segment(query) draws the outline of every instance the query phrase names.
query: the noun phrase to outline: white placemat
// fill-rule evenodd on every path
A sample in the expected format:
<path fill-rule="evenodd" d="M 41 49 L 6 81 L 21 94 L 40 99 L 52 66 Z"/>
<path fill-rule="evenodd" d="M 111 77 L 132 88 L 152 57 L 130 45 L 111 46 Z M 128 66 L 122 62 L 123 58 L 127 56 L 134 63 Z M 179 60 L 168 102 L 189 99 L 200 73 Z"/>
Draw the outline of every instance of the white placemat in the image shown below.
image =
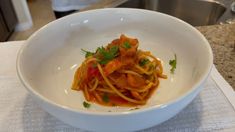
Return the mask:
<path fill-rule="evenodd" d="M 22 85 L 19 80 L 16 74 L 15 66 L 16 56 L 19 49 L 23 43 L 23 41 L 19 42 L 0 43 L 0 112 L 0 131 L 20 131 L 28 132 L 35 131 L 64 131 L 68 132 L 79 131 L 83 131 L 85 130 L 77 129 L 65 124 L 49 114 L 40 108 L 34 101 L 29 94 Z M 222 77 L 213 66 L 212 72 L 204 87 L 202 91 L 191 104 L 190 104 L 182 111 L 178 115 L 167 121 L 159 125 L 142 131 L 147 132 L 153 132 L 158 131 L 162 132 L 173 131 L 191 131 L 235 131 L 235 110 L 233 105 L 235 104 L 235 96 L 234 92 L 231 87 Z"/>

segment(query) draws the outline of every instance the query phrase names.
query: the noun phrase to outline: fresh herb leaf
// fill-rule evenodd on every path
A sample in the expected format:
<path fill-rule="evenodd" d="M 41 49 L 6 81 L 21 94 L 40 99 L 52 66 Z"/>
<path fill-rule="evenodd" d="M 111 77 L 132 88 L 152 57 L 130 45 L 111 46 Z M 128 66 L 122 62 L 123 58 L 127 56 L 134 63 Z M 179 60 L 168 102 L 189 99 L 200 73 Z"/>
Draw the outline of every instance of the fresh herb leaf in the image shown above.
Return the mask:
<path fill-rule="evenodd" d="M 102 100 L 106 103 L 110 102 L 109 101 L 109 96 L 106 94 L 104 94 L 102 98 Z"/>
<path fill-rule="evenodd" d="M 116 56 L 118 52 L 119 47 L 116 45 L 114 47 L 113 45 L 110 49 L 110 52 Z"/>
<path fill-rule="evenodd" d="M 84 100 L 83 105 L 85 108 L 90 108 L 91 104 L 90 104 L 85 101 Z"/>
<path fill-rule="evenodd" d="M 97 49 L 97 53 L 99 57 L 98 60 L 99 58 L 99 63 L 102 64 L 106 64 L 113 59 L 118 55 L 118 46 L 112 46 L 112 47 L 106 50 L 104 47 L 98 47 Z"/>
<path fill-rule="evenodd" d="M 93 56 L 95 54 L 93 52 L 87 51 L 83 49 L 81 49 L 82 51 L 86 53 L 85 56 L 86 58 L 90 56 Z"/>
<path fill-rule="evenodd" d="M 123 44 L 123 47 L 127 49 L 131 48 L 131 46 L 129 42 L 127 41 L 126 40 Z"/>
<path fill-rule="evenodd" d="M 172 74 L 173 74 L 176 68 L 177 62 L 177 58 L 175 53 L 174 58 L 174 59 L 169 61 L 169 65 L 171 65 L 171 69 L 170 70 Z"/>
<path fill-rule="evenodd" d="M 105 52 L 105 48 L 102 46 L 103 47 L 98 47 L 96 51 L 96 53 L 103 54 L 101 53 Z"/>
<path fill-rule="evenodd" d="M 139 61 L 139 65 L 142 66 L 143 66 L 150 62 L 149 59 L 145 58 L 143 59 L 142 59 Z"/>

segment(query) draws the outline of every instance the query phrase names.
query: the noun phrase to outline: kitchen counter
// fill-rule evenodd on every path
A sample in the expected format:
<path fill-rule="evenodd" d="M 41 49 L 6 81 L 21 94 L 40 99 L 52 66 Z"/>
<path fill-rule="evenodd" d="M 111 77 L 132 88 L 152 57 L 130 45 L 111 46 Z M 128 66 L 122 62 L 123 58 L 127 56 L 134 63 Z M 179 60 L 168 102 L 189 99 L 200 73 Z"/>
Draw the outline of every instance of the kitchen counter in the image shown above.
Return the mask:
<path fill-rule="evenodd" d="M 235 90 L 235 44 L 235 24 L 227 24 L 223 25 L 218 25 L 208 26 L 196 27 L 207 39 L 209 42 L 212 48 L 214 57 L 214 63 L 216 67 L 220 73 L 225 79 L 233 88 Z"/>

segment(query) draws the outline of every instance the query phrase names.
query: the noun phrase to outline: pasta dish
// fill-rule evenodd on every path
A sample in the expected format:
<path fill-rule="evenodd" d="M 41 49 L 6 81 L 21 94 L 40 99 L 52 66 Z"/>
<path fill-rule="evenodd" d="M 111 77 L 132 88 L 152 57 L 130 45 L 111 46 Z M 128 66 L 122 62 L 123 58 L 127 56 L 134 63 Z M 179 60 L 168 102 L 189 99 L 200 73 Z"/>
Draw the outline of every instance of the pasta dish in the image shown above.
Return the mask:
<path fill-rule="evenodd" d="M 73 82 L 72 87 L 73 90 L 82 91 L 86 101 L 95 103 L 107 106 L 131 106 L 144 105 L 154 92 L 157 88 L 159 84 L 159 78 L 167 79 L 167 76 L 163 74 L 163 69 L 161 61 L 157 58 L 152 55 L 149 51 L 143 51 L 138 49 L 139 44 L 138 40 L 134 38 L 130 38 L 124 35 L 121 35 L 120 38 L 114 40 L 105 47 L 98 47 L 95 52 L 91 52 L 83 50 L 86 54 L 86 58 L 81 65 L 76 71 Z"/>

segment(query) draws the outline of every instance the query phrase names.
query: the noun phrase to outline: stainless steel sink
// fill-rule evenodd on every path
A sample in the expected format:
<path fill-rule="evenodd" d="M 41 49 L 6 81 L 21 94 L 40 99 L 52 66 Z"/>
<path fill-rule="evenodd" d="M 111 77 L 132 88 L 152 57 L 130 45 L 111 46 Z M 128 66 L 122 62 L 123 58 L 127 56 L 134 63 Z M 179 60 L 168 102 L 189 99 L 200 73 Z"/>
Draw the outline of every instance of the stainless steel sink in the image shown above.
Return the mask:
<path fill-rule="evenodd" d="M 225 6 L 219 3 L 212 0 L 129 0 L 121 5 L 117 6 L 120 7 L 139 8 L 152 10 L 162 12 L 179 18 L 189 23 L 194 26 L 212 25 L 217 23 L 217 21 L 223 14 L 226 10 Z"/>

